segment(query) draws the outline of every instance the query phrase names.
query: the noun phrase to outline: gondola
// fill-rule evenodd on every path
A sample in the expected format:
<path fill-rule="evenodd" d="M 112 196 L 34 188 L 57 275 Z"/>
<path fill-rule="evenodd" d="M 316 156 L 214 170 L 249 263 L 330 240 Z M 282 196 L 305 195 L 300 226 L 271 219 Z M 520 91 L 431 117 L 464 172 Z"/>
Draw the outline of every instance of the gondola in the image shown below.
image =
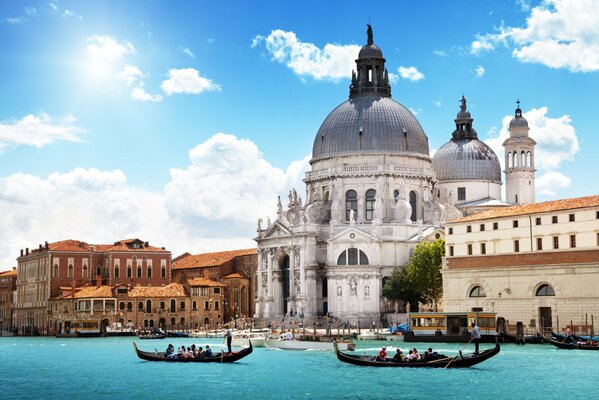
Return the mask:
<path fill-rule="evenodd" d="M 169 358 L 164 356 L 164 352 L 147 352 L 139 350 L 135 342 L 133 342 L 133 346 L 136 352 L 137 356 L 141 359 L 148 361 L 180 362 L 203 363 L 209 362 L 222 363 L 229 363 L 237 361 L 247 356 L 253 352 L 253 348 L 250 340 L 248 347 L 235 352 L 229 353 L 224 352 L 224 351 L 216 353 L 211 357 L 207 358 Z"/>
<path fill-rule="evenodd" d="M 544 336 L 544 340 L 549 343 L 561 349 L 566 349 L 573 350 L 577 349 L 584 350 L 599 350 L 599 345 L 594 345 L 582 344 L 570 342 L 568 343 L 560 341 L 548 336 Z"/>
<path fill-rule="evenodd" d="M 361 355 L 347 354 L 341 351 L 336 348 L 337 357 L 340 361 L 355 365 L 363 366 L 382 367 L 428 368 L 464 368 L 473 366 L 487 360 L 500 352 L 500 346 L 497 342 L 494 348 L 485 350 L 477 354 L 459 355 L 455 357 L 447 357 L 430 361 L 403 362 L 383 361 L 376 361 L 376 357 L 365 355 Z"/>
<path fill-rule="evenodd" d="M 139 339 L 163 339 L 167 337 L 167 333 L 163 331 L 145 332 L 141 331 L 137 331 L 136 334 Z"/>

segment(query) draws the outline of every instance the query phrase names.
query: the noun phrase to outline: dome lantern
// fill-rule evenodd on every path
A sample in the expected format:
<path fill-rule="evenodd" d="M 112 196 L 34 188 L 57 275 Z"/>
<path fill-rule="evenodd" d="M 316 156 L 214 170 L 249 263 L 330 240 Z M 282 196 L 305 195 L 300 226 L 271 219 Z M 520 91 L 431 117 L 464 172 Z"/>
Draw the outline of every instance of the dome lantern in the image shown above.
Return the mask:
<path fill-rule="evenodd" d="M 385 59 L 380 48 L 374 44 L 372 27 L 369 23 L 367 26 L 367 44 L 362 47 L 356 61 L 356 71 L 352 71 L 352 81 L 350 85 L 350 99 L 360 95 L 374 94 L 383 97 L 391 97 L 391 88 L 389 82 L 388 72 L 385 67 Z"/>

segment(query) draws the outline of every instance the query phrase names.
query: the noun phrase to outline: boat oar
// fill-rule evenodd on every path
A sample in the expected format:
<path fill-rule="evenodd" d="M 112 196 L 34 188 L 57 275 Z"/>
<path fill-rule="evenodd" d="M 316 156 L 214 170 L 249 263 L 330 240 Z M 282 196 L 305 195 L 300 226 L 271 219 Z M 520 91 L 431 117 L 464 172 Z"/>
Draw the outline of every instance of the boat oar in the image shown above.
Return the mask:
<path fill-rule="evenodd" d="M 473 338 L 471 338 L 470 341 L 467 342 L 449 362 L 444 368 L 444 369 L 448 368 L 448 367 L 457 357 L 462 351 L 463 350 L 472 342 Z"/>

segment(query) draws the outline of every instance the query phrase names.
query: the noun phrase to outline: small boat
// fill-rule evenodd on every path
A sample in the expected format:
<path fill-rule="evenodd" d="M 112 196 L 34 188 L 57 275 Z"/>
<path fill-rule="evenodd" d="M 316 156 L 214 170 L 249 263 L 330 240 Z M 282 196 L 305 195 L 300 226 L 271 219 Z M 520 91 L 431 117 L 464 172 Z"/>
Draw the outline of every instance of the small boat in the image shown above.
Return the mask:
<path fill-rule="evenodd" d="M 183 332 L 167 331 L 167 335 L 168 337 L 181 338 L 185 338 L 190 337 L 189 332 Z"/>
<path fill-rule="evenodd" d="M 336 343 L 340 349 L 347 351 L 351 351 L 355 350 L 355 343 L 350 340 L 337 339 L 329 336 L 319 335 L 303 335 L 298 339 L 288 339 L 282 336 L 281 338 L 275 339 L 265 339 L 265 347 L 287 350 L 323 350 L 330 351 L 334 350 L 334 344 Z"/>
<path fill-rule="evenodd" d="M 371 332 L 367 331 L 359 334 L 355 337 L 359 340 L 385 340 L 385 338 L 381 333 L 375 332 Z"/>
<path fill-rule="evenodd" d="M 404 340 L 404 335 L 400 333 L 394 333 L 396 334 L 391 334 L 386 337 L 387 342 L 388 341 L 392 341 L 403 342 Z"/>
<path fill-rule="evenodd" d="M 135 342 L 133 342 L 133 346 L 136 352 L 137 356 L 141 359 L 148 361 L 182 362 L 195 363 L 205 363 L 209 362 L 220 363 L 229 363 L 237 361 L 247 356 L 253 352 L 253 348 L 250 340 L 248 347 L 235 352 L 228 353 L 223 350 L 223 351 L 216 353 L 211 357 L 207 358 L 173 358 L 165 357 L 163 352 L 147 352 L 139 350 Z"/>
<path fill-rule="evenodd" d="M 163 339 L 167 337 L 167 333 L 159 329 L 154 329 L 156 330 L 148 331 L 136 331 L 136 334 L 139 339 Z"/>
<path fill-rule="evenodd" d="M 266 339 L 264 333 L 258 332 L 239 332 L 232 335 L 232 346 L 242 346 L 247 344 L 248 340 L 251 340 L 253 347 L 264 347 Z"/>
<path fill-rule="evenodd" d="M 478 354 L 474 353 L 465 355 L 460 354 L 454 357 L 441 356 L 439 359 L 428 361 L 405 362 L 383 361 L 377 361 L 376 356 L 364 355 L 347 354 L 343 352 L 335 346 L 335 351 L 338 359 L 343 362 L 355 365 L 363 366 L 382 367 L 428 368 L 464 368 L 473 366 L 487 360 L 500 352 L 500 346 L 497 342 L 494 348 L 485 350 Z"/>
<path fill-rule="evenodd" d="M 540 334 L 537 333 L 536 335 L 525 335 L 524 338 L 524 343 L 529 344 L 540 344 L 544 341 L 543 340 Z M 508 333 L 502 332 L 500 332 L 499 335 L 501 339 L 502 339 L 504 343 L 517 343 L 517 339 L 516 336 Z"/>
<path fill-rule="evenodd" d="M 543 336 L 544 341 L 553 345 L 561 349 L 567 349 L 572 350 L 576 349 L 585 350 L 599 350 L 599 345 L 595 344 L 587 344 L 587 342 L 579 341 L 575 342 L 561 341 L 555 339 L 555 338 L 547 336 Z"/>

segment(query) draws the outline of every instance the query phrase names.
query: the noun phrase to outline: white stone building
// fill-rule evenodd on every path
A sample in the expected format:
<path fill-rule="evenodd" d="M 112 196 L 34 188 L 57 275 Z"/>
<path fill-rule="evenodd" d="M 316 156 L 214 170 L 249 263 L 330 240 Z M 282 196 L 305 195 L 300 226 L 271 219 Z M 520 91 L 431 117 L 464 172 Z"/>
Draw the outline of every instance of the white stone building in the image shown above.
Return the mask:
<path fill-rule="evenodd" d="M 514 324 L 520 320 L 531 330 L 557 326 L 558 320 L 561 329 L 572 320 L 575 325 L 590 324 L 590 315 L 599 316 L 599 211 L 599 196 L 590 196 L 491 210 L 446 223 L 446 257 L 442 271 L 445 311 L 483 310 L 496 312 Z"/>

